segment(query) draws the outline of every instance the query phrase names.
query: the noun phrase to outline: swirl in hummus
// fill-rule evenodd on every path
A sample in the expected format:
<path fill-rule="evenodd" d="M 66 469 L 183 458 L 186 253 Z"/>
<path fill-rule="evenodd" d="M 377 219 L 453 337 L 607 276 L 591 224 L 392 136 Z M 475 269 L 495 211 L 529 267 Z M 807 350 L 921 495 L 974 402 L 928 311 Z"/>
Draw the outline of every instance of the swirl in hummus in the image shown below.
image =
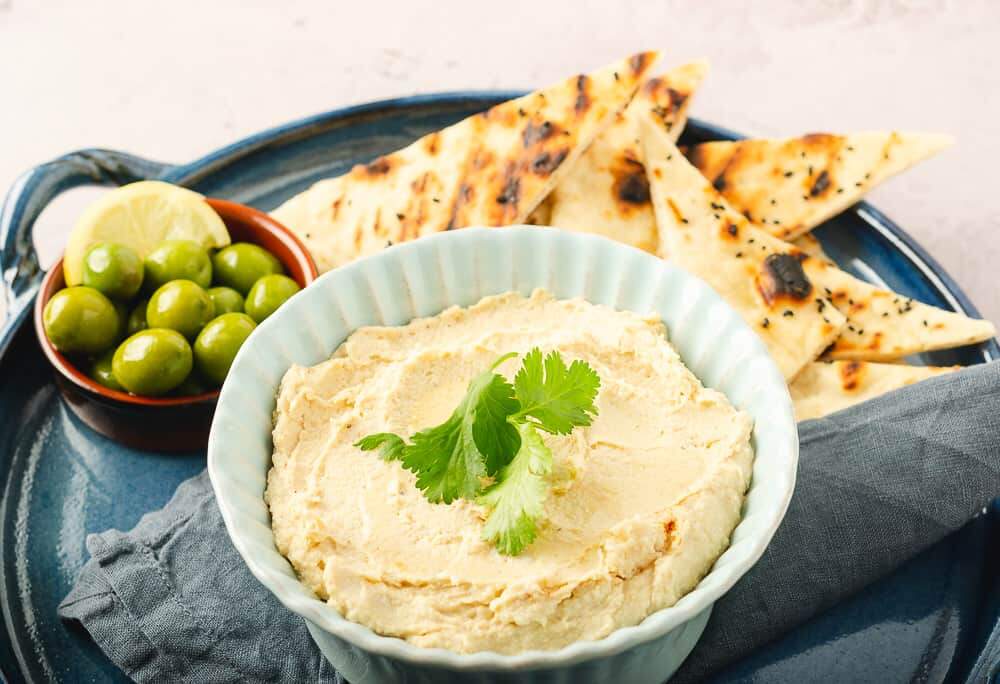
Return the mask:
<path fill-rule="evenodd" d="M 510 654 L 533 649 L 555 649 L 581 639 L 597 639 L 673 604 L 699 582 L 727 546 L 739 516 L 752 469 L 751 420 L 717 391 L 705 388 L 677 357 L 660 319 L 536 292 L 529 298 L 512 293 L 486 298 L 470 308 L 453 308 L 402 327 L 367 327 L 354 332 L 328 361 L 311 368 L 292 366 L 282 381 L 275 418 L 273 463 L 266 492 L 276 543 L 307 586 L 350 620 L 424 647 L 441 647 L 460 652 L 491 651 Z M 481 537 L 485 509 L 464 499 L 448 505 L 428 503 L 408 470 L 351 446 L 362 436 L 377 432 L 411 433 L 444 420 L 462 397 L 470 380 L 507 351 L 524 352 L 535 346 L 588 362 L 602 378 L 594 424 L 565 436 L 544 436 L 554 455 L 553 485 L 538 539 L 520 556 L 503 556 Z M 512 359 L 498 369 L 510 379 L 519 361 Z"/>

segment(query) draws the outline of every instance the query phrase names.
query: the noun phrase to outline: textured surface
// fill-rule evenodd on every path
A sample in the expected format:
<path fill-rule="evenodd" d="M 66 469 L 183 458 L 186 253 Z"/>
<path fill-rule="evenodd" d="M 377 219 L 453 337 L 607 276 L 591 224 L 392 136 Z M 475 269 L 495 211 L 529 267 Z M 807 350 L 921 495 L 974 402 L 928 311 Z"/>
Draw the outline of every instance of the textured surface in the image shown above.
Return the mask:
<path fill-rule="evenodd" d="M 0 667 L 34 681 L 102 681 L 122 676 L 79 630 L 67 630 L 57 619 L 55 610 L 87 556 L 84 535 L 109 529 L 130 529 L 143 513 L 165 504 L 180 481 L 204 467 L 204 454 L 152 455 L 129 451 L 93 435 L 71 417 L 50 386 L 51 376 L 30 327 L 24 327 L 0 365 L 0 471 L 4 474 L 0 518 L 0 600 L 10 632 L 0 639 Z M 837 681 L 909 681 L 941 682 L 949 673 L 961 677 L 1000 612 L 1000 596 L 988 597 L 981 588 L 983 573 L 992 578 L 995 566 L 984 566 L 984 549 L 998 547 L 991 518 L 980 518 L 887 578 L 726 671 L 717 681 L 800 682 L 820 671 Z M 324 117 L 280 139 L 215 155 L 205 164 L 171 170 L 170 179 L 190 181 L 200 191 L 269 208 L 306 186 L 312 178 L 337 172 L 353 162 L 397 146 L 493 103 L 491 97 L 411 101 L 402 109 L 378 109 Z M 840 216 L 836 225 L 822 230 L 824 245 L 839 264 L 869 281 L 884 282 L 903 293 L 940 306 L 963 306 L 961 294 L 869 206 Z M 986 349 L 971 348 L 927 356 L 938 364 L 977 363 L 1000 352 L 994 342 Z M 724 137 L 724 132 L 692 122 L 687 142 Z M 131 160 L 128 167 L 148 168 Z"/>
<path fill-rule="evenodd" d="M 957 135 L 957 146 L 875 191 L 872 200 L 918 239 L 963 285 L 988 319 L 1000 320 L 1000 296 L 991 267 L 1000 255 L 1000 202 L 994 189 L 993 161 L 1000 156 L 1000 101 L 994 59 L 1000 4 L 986 0 L 835 0 L 755 3 L 606 0 L 511 1 L 498 6 L 449 0 L 438 3 L 334 3 L 304 0 L 276 3 L 182 0 L 156 8 L 126 1 L 0 0 L 0 82 L 5 87 L 0 117 L 0 187 L 6 188 L 23 169 L 74 148 L 94 145 L 117 148 L 172 162 L 187 161 L 227 142 L 273 124 L 342 105 L 403 94 L 472 88 L 531 88 L 643 49 L 662 48 L 667 65 L 706 55 L 713 67 L 691 110 L 694 116 L 723 123 L 748 134 L 790 135 L 816 129 L 902 128 L 940 130 Z M 43 261 L 50 263 L 75 212 L 55 210 L 44 231 Z"/>

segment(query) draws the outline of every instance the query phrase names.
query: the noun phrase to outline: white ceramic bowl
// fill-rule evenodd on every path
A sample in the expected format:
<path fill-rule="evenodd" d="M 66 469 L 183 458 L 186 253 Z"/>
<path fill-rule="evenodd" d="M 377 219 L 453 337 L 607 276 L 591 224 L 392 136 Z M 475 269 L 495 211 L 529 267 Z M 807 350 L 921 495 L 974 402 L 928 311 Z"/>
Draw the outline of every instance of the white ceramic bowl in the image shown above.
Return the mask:
<path fill-rule="evenodd" d="M 255 576 L 291 610 L 303 616 L 323 655 L 353 684 L 372 682 L 489 682 L 510 681 L 561 682 L 663 682 L 692 650 L 708 619 L 712 606 L 759 558 L 783 518 L 794 487 L 798 453 L 798 438 L 787 386 L 757 335 L 703 281 L 651 255 L 597 236 L 541 228 L 515 227 L 499 229 L 463 229 L 404 243 L 326 274 L 257 328 L 237 356 L 219 399 L 208 447 L 208 468 L 221 511 L 233 543 Z M 574 643 L 558 650 L 505 655 L 489 652 L 470 654 L 421 648 L 346 620 L 299 582 L 291 566 L 276 548 L 263 495 L 272 452 L 272 415 L 280 379 L 292 364 L 313 365 L 327 359 L 354 329 L 371 325 L 402 325 L 414 318 L 434 315 L 450 305 L 468 306 L 488 295 L 515 290 L 527 295 L 542 286 L 559 298 L 579 297 L 620 309 L 660 315 L 684 363 L 707 385 L 718 389 L 753 417 L 755 458 L 751 487 L 731 545 L 697 587 L 671 607 L 656 612 L 636 626 L 619 629 L 601 640 Z"/>

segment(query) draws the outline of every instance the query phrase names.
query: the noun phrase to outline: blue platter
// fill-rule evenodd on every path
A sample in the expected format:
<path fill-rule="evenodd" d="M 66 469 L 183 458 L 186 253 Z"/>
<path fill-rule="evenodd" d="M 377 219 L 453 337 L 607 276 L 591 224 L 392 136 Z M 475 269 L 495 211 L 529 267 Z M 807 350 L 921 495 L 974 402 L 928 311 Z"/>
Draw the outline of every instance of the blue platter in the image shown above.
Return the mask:
<path fill-rule="evenodd" d="M 0 606 L 4 615 L 0 636 L 0 673 L 9 682 L 77 682 L 128 681 L 82 633 L 66 627 L 56 617 L 56 608 L 88 555 L 83 543 L 86 534 L 110 528 L 130 529 L 145 512 L 163 506 L 179 483 L 204 468 L 204 453 L 156 454 L 128 450 L 101 437 L 76 420 L 63 405 L 27 318 L 40 275 L 26 227 L 55 194 L 78 184 L 121 184 L 142 178 L 160 178 L 189 186 L 203 193 L 270 209 L 319 178 L 337 175 L 357 163 L 405 145 L 417 137 L 519 93 L 489 92 L 431 95 L 374 103 L 327 113 L 256 135 L 187 165 L 165 165 L 106 150 L 80 151 L 31 170 L 16 183 L 0 216 L 0 261 L 10 296 L 11 315 L 0 331 L 0 553 Z M 995 507 L 885 579 L 715 677 L 715 682 L 965 682 L 981 682 L 995 659 L 983 653 L 999 647 L 986 644 L 1000 617 L 1000 507 Z M 926 303 L 979 315 L 951 278 L 899 228 L 869 205 L 861 204 L 815 231 L 830 255 L 845 268 Z M 993 341 L 980 346 L 925 355 L 926 362 L 972 364 L 1000 357 L 1000 347 Z M 683 142 L 736 137 L 732 132 L 691 120 Z"/>

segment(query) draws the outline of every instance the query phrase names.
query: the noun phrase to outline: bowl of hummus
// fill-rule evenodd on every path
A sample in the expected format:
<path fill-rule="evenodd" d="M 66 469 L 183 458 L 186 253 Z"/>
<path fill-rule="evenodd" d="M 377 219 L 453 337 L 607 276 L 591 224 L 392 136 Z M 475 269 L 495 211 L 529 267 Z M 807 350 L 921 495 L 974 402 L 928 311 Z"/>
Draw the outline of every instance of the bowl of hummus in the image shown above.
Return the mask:
<path fill-rule="evenodd" d="M 240 351 L 221 394 L 208 448 L 208 467 L 229 535 L 254 575 L 290 609 L 303 616 L 320 650 L 351 682 L 438 681 L 662 681 L 680 666 L 705 627 L 713 605 L 758 559 L 784 516 L 794 485 L 799 443 L 786 383 L 751 328 L 702 281 L 646 253 L 591 235 L 528 227 L 459 230 L 403 244 L 326 274 L 259 327 Z M 480 470 L 460 464 L 463 438 L 482 447 L 478 412 L 496 412 L 497 401 L 465 410 L 479 379 L 492 377 L 511 392 L 530 393 L 534 353 L 539 383 L 565 404 L 575 391 L 555 376 L 592 373 L 587 412 L 566 430 L 535 412 L 516 449 L 545 451 L 544 468 Z M 437 471 L 420 446 L 431 441 L 446 457 Z M 388 450 L 361 449 L 367 435 L 387 435 Z M 507 536 L 493 534 L 496 519 L 509 523 Z M 469 484 L 486 495 L 459 495 Z M 489 492 L 506 485 L 504 502 Z M 512 499 L 523 505 L 513 513 L 504 507 Z M 454 440 L 440 431 L 452 424 Z"/>

